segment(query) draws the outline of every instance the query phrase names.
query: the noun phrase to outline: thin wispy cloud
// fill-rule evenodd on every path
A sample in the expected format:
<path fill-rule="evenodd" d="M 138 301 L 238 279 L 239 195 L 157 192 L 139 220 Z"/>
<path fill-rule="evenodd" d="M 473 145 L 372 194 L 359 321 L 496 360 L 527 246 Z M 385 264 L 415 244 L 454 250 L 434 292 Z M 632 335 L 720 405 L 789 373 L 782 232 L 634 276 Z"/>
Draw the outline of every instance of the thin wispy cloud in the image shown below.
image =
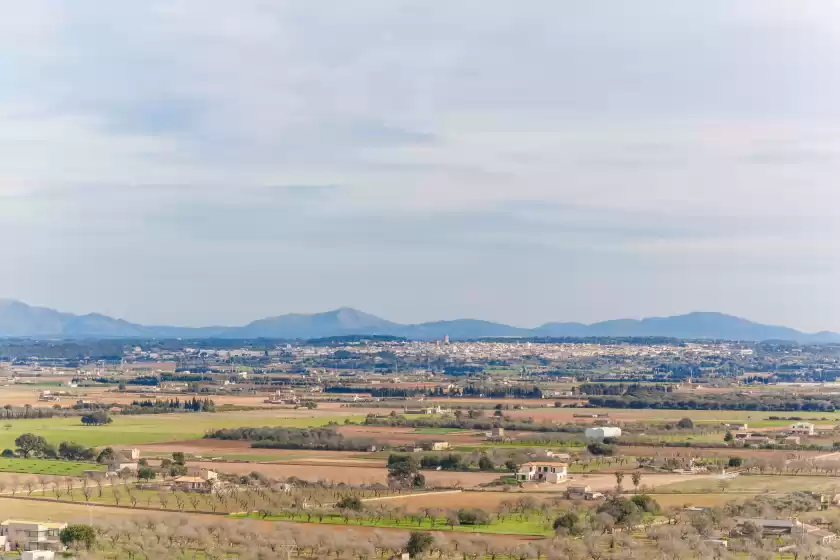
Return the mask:
<path fill-rule="evenodd" d="M 415 1 L 297 2 L 193 0 L 132 2 L 33 0 L 5 5 L 0 24 L 0 209 L 1 295 L 75 311 L 101 311 L 148 323 L 238 323 L 263 315 L 352 305 L 398 320 L 411 321 L 471 315 L 519 324 L 675 313 L 696 309 L 720 310 L 807 329 L 840 328 L 840 305 L 831 299 L 838 275 L 840 195 L 834 181 L 840 171 L 840 8 L 831 0 L 794 4 L 779 0 L 709 1 L 691 5 L 662 0 L 640 4 L 535 0 L 524 3 L 464 0 L 438 5 Z"/>

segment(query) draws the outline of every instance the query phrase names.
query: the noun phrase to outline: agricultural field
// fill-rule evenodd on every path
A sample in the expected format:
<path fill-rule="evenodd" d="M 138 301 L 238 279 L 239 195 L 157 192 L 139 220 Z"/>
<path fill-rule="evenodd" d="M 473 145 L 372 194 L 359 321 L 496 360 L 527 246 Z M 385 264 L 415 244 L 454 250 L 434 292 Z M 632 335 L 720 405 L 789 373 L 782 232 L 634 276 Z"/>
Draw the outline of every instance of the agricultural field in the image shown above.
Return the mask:
<path fill-rule="evenodd" d="M 770 416 L 781 417 L 795 416 L 819 426 L 834 426 L 840 424 L 840 412 L 783 412 L 761 411 L 699 410 L 645 409 L 564 408 L 543 407 L 517 410 L 506 410 L 504 414 L 517 419 L 533 418 L 535 422 L 553 422 L 591 424 L 597 420 L 592 418 L 576 418 L 575 415 L 586 414 L 606 415 L 606 420 L 614 422 L 676 422 L 685 417 L 691 418 L 695 424 L 749 423 L 750 428 L 784 427 L 790 425 L 793 421 L 785 420 L 769 420 Z"/>
<path fill-rule="evenodd" d="M 725 494 L 729 493 L 766 494 L 782 494 L 794 491 L 806 491 L 840 493 L 840 479 L 835 477 L 819 476 L 786 476 L 764 475 L 744 475 L 732 478 L 714 477 L 704 477 L 661 485 L 655 488 L 655 493 L 684 493 L 693 494 L 712 493 Z"/>
<path fill-rule="evenodd" d="M 283 479 L 293 477 L 310 481 L 324 481 L 357 485 L 386 484 L 388 471 L 384 466 L 353 466 L 349 464 L 327 465 L 309 464 L 257 463 L 231 463 L 201 461 L 187 463 L 191 466 L 212 468 L 220 472 L 232 474 L 248 474 L 255 471 L 272 478 Z M 427 486 L 447 488 L 460 487 L 469 488 L 478 486 L 498 479 L 500 475 L 496 473 L 466 472 L 432 471 L 423 471 Z"/>
<path fill-rule="evenodd" d="M 272 426 L 310 427 L 327 425 L 330 421 L 360 421 L 365 417 L 349 415 L 345 408 L 344 414 L 330 414 L 338 411 L 299 410 L 202 413 L 128 415 L 115 415 L 113 423 L 103 426 L 84 426 L 77 417 L 63 418 L 7 420 L 0 431 L 0 449 L 14 449 L 14 440 L 23 433 L 33 433 L 42 436 L 52 443 L 57 444 L 63 441 L 70 441 L 93 447 L 112 445 L 129 445 L 194 439 L 202 438 L 207 431 L 232 426 L 245 426 L 249 427 Z"/>
<path fill-rule="evenodd" d="M 44 459 L 34 459 L 0 458 L 0 472 L 16 473 L 38 475 L 71 476 L 80 476 L 87 470 L 105 471 L 105 467 L 94 463 Z"/>

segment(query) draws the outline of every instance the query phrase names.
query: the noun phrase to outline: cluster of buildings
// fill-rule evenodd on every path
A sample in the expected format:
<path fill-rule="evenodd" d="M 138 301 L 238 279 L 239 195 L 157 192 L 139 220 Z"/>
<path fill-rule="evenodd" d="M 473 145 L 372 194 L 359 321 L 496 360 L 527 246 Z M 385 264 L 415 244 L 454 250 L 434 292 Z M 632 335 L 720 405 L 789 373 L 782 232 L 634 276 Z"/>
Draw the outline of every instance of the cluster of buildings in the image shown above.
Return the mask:
<path fill-rule="evenodd" d="M 803 438 L 811 437 L 817 434 L 816 428 L 814 424 L 806 422 L 799 422 L 792 424 L 788 429 L 770 433 L 766 432 L 758 433 L 749 430 L 747 424 L 728 425 L 729 430 L 735 430 L 732 434 L 736 445 L 754 446 L 771 444 L 792 445 L 800 445 Z"/>

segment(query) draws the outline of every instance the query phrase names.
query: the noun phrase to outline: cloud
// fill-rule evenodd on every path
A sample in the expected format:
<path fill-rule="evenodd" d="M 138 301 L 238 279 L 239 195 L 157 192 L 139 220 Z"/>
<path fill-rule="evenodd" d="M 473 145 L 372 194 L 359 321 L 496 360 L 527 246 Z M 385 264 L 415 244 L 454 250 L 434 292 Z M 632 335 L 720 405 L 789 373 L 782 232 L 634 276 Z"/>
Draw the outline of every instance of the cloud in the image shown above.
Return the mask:
<path fill-rule="evenodd" d="M 710 1 L 694 6 L 659 0 L 638 4 L 536 0 L 525 4 L 459 0 L 436 6 L 414 0 L 362 0 L 350 3 L 189 0 L 126 3 L 31 1 L 0 22 L 0 250 L 17 260 L 19 274 L 0 279 L 0 294 L 83 311 L 112 309 L 122 316 L 159 322 L 177 305 L 176 322 L 217 322 L 285 311 L 304 302 L 313 309 L 345 304 L 381 308 L 393 319 L 416 320 L 421 313 L 472 314 L 527 324 L 556 319 L 591 319 L 714 308 L 809 328 L 832 328 L 838 308 L 825 302 L 835 281 L 840 198 L 833 180 L 840 168 L 838 121 L 840 22 L 835 2 L 818 0 L 794 8 L 782 0 Z M 58 290 L 47 281 L 51 262 L 74 268 L 82 261 L 93 275 L 70 275 Z M 223 303 L 215 310 L 183 303 L 200 277 L 204 296 Z M 101 289 L 116 263 L 133 262 L 141 272 Z M 712 275 L 736 269 L 730 283 L 752 288 L 732 289 Z M 499 296 L 510 288 L 535 295 L 507 301 Z M 640 291 L 623 303 L 627 278 Z M 297 289 L 294 297 L 273 287 L 289 283 Z M 409 299 L 385 279 L 420 295 Z M 248 294 L 230 287 L 248 277 Z M 678 294 L 665 293 L 677 284 L 692 287 Z M 580 293 L 609 293 L 602 301 Z M 534 275 L 557 278 L 554 286 Z"/>

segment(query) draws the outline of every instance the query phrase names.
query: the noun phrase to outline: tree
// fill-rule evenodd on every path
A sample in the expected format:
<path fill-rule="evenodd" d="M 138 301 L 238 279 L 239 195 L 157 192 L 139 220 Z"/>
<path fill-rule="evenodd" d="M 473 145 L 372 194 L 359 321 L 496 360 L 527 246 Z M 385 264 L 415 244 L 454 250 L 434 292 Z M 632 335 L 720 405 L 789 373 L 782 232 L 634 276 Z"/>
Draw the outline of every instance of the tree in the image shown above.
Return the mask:
<path fill-rule="evenodd" d="M 83 547 L 90 550 L 96 542 L 96 531 L 92 526 L 84 524 L 69 525 L 60 531 L 59 538 L 63 545 L 69 548 L 78 547 Z"/>
<path fill-rule="evenodd" d="M 728 461 L 728 466 L 733 468 L 737 468 L 742 466 L 743 460 L 741 457 L 730 457 Z"/>
<path fill-rule="evenodd" d="M 635 491 L 638 492 L 638 490 L 642 477 L 642 473 L 638 471 L 634 471 L 631 476 L 632 482 L 634 486 Z"/>
<path fill-rule="evenodd" d="M 156 472 L 152 468 L 146 467 L 140 467 L 137 472 L 137 476 L 139 480 L 153 480 L 156 476 Z"/>
<path fill-rule="evenodd" d="M 419 472 L 419 465 L 416 459 L 407 455 L 390 455 L 388 461 L 388 468 L 389 472 L 388 477 L 389 483 L 396 486 L 403 487 L 421 487 L 425 486 L 425 479 Z"/>
<path fill-rule="evenodd" d="M 556 518 L 553 524 L 554 531 L 562 530 L 566 531 L 569 535 L 574 535 L 579 532 L 577 526 L 579 522 L 579 516 L 572 511 L 568 511 Z"/>
<path fill-rule="evenodd" d="M 114 449 L 110 447 L 106 447 L 101 451 L 97 457 L 97 462 L 101 464 L 111 461 L 115 458 L 115 453 Z"/>
<path fill-rule="evenodd" d="M 105 425 L 114 421 L 105 411 L 96 411 L 89 414 L 85 415 L 81 417 L 81 422 L 86 425 Z"/>
<path fill-rule="evenodd" d="M 412 558 L 420 558 L 422 554 L 431 548 L 434 543 L 434 537 L 430 533 L 422 532 L 411 532 L 408 542 L 406 546 L 406 550 Z"/>
<path fill-rule="evenodd" d="M 694 428 L 694 424 L 692 420 L 689 417 L 685 417 L 678 421 L 677 426 L 678 428 L 683 429 L 692 429 Z"/>
<path fill-rule="evenodd" d="M 619 471 L 615 473 L 616 482 L 618 490 L 621 491 L 622 484 L 624 477 L 624 473 Z"/>
<path fill-rule="evenodd" d="M 734 437 L 731 431 L 727 431 L 724 437 L 724 442 L 728 442 L 727 443 L 734 441 Z"/>
<path fill-rule="evenodd" d="M 25 433 L 18 437 L 15 441 L 18 451 L 24 458 L 28 458 L 34 454 L 42 454 L 45 449 L 47 448 L 48 444 L 45 438 L 29 433 Z"/>
<path fill-rule="evenodd" d="M 487 455 L 482 455 L 478 462 L 479 469 L 483 471 L 492 471 L 495 467 L 492 461 Z"/>
<path fill-rule="evenodd" d="M 176 452 L 172 453 L 173 461 L 176 465 L 184 465 L 185 463 L 185 454 L 182 452 Z"/>

